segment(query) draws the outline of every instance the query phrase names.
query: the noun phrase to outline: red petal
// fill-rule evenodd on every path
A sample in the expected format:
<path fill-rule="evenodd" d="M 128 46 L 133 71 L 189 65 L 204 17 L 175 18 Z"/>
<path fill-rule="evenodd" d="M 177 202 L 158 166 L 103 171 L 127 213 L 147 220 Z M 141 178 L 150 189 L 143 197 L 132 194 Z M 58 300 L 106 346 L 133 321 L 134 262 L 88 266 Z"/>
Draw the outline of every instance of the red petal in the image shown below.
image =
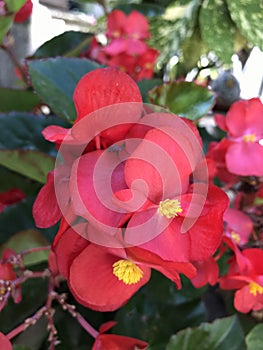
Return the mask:
<path fill-rule="evenodd" d="M 83 76 L 76 86 L 73 97 L 77 112 L 77 121 L 91 113 L 101 108 L 115 104 L 126 102 L 141 102 L 142 98 L 137 84 L 126 74 L 114 68 L 100 68 L 90 72 Z"/>
<path fill-rule="evenodd" d="M 146 39 L 150 37 L 149 28 L 149 26 L 147 18 L 139 12 L 137 11 L 132 11 L 128 17 L 125 24 L 125 33 L 130 37 L 136 39 Z"/>
<path fill-rule="evenodd" d="M 70 183 L 72 200 L 72 205 L 77 215 L 79 215 L 91 222 L 94 226 L 102 229 L 111 234 L 115 234 L 124 215 L 125 211 L 117 206 L 115 204 L 112 200 L 113 196 L 113 189 L 117 191 L 126 186 L 123 177 L 123 166 L 120 162 L 117 153 L 113 152 L 95 151 L 86 154 L 76 160 L 72 168 Z"/>
<path fill-rule="evenodd" d="M 122 11 L 118 10 L 113 10 L 109 15 L 107 19 L 107 31 L 106 35 L 109 37 L 116 38 L 121 36 L 122 34 L 123 36 L 123 31 L 126 25 L 127 20 L 127 16 Z"/>
<path fill-rule="evenodd" d="M 8 338 L 2 333 L 0 331 L 0 349 L 3 350 L 12 350 L 12 345 Z"/>
<path fill-rule="evenodd" d="M 135 284 L 127 285 L 120 281 L 113 273 L 113 264 L 120 259 L 120 257 L 109 252 L 101 247 L 91 244 L 80 253 L 74 260 L 70 268 L 69 285 L 72 292 L 77 301 L 90 308 L 99 311 L 114 311 L 126 303 L 138 289 L 148 282 L 150 275 L 150 269 L 141 265 L 140 267 L 143 272 L 143 276 L 139 282 Z M 116 250 L 116 252 L 120 251 L 120 256 L 122 250 Z"/>
<path fill-rule="evenodd" d="M 244 142 L 242 141 L 238 143 L 233 143 L 228 149 L 226 155 L 226 164 L 228 171 L 234 174 L 245 176 L 251 176 L 249 175 L 259 176 L 263 176 L 263 147 L 259 143 L 253 142 Z"/>
<path fill-rule="evenodd" d="M 56 242 L 56 245 L 53 244 L 53 252 L 55 253 L 56 261 L 57 266 L 60 273 L 68 280 L 69 274 L 69 269 L 71 264 L 75 257 L 79 255 L 81 251 L 89 245 L 89 242 L 78 233 L 72 228 L 70 228 L 64 232 Z"/>
<path fill-rule="evenodd" d="M 37 227 L 44 228 L 50 227 L 57 223 L 61 216 L 61 211 L 58 205 L 55 191 L 54 180 L 54 170 L 48 174 L 48 175 L 46 184 L 42 188 L 38 194 L 33 206 L 33 216 Z"/>
<path fill-rule="evenodd" d="M 149 345 L 145 342 L 134 338 L 112 334 L 100 334 L 96 339 L 94 344 L 92 348 L 92 350 L 136 350 L 134 349 L 141 350 L 146 350 L 148 346 Z"/>
<path fill-rule="evenodd" d="M 14 18 L 14 22 L 16 23 L 20 23 L 25 21 L 30 17 L 32 12 L 33 6 L 32 0 L 27 0 L 25 3 L 16 14 Z"/>

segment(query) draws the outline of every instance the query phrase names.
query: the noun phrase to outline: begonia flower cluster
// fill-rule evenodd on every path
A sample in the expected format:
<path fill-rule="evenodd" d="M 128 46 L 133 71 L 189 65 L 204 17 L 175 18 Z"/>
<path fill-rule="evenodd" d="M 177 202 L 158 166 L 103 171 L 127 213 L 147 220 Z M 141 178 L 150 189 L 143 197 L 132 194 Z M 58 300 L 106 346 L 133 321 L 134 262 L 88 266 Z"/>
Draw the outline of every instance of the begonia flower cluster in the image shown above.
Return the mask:
<path fill-rule="evenodd" d="M 107 30 L 106 32 L 107 44 L 103 46 L 95 36 L 92 40 L 88 51 L 85 55 L 91 59 L 111 67 L 116 67 L 132 76 L 135 80 L 139 81 L 139 80 L 152 78 L 153 75 L 155 62 L 159 54 L 157 50 L 148 46 L 146 40 L 150 38 L 149 26 L 147 18 L 137 11 L 133 11 L 128 15 L 119 10 L 114 10 L 108 15 L 107 22 Z"/>
<path fill-rule="evenodd" d="M 210 260 L 222 241 L 223 233 L 223 215 L 228 205 L 228 198 L 222 190 L 209 183 L 207 169 L 202 152 L 201 139 L 196 127 L 189 121 L 170 113 L 156 111 L 155 107 L 143 105 L 140 92 L 135 82 L 126 74 L 114 68 L 101 68 L 88 73 L 78 82 L 73 96 L 78 116 L 72 128 L 67 129 L 57 126 L 49 126 L 43 132 L 44 137 L 48 140 L 56 143 L 59 148 L 59 156 L 55 170 L 48 175 L 47 182 L 41 190 L 34 204 L 33 213 L 36 223 L 40 227 L 50 227 L 60 220 L 60 227 L 52 246 L 51 270 L 64 276 L 72 293 L 78 302 L 92 309 L 100 311 L 113 311 L 125 304 L 137 291 L 149 281 L 152 269 L 159 271 L 181 288 L 180 273 L 193 280 L 197 275 L 197 267 Z M 102 342 L 104 335 L 97 342 Z"/>

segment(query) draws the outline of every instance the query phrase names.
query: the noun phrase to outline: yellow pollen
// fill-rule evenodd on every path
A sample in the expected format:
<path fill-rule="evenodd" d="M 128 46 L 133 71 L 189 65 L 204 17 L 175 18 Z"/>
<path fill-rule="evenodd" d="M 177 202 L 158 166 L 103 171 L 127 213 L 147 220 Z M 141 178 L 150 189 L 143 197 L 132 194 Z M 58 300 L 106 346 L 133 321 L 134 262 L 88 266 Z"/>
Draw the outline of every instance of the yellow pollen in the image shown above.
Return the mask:
<path fill-rule="evenodd" d="M 113 264 L 113 274 L 121 281 L 123 281 L 123 283 L 128 285 L 135 284 L 140 281 L 143 276 L 143 272 L 136 264 L 131 261 L 127 260 L 119 260 Z"/>
<path fill-rule="evenodd" d="M 263 287 L 258 284 L 259 283 L 254 282 L 250 282 L 249 285 L 249 290 L 252 295 L 255 296 L 258 294 L 263 294 Z"/>
<path fill-rule="evenodd" d="M 145 62 L 144 68 L 147 69 L 152 69 L 153 66 L 152 63 L 148 62 L 146 64 Z"/>
<path fill-rule="evenodd" d="M 239 234 L 234 231 L 231 231 L 231 237 L 234 241 L 234 242 L 238 244 L 240 242 L 240 238 L 241 239 Z"/>
<path fill-rule="evenodd" d="M 166 216 L 168 219 L 173 218 L 183 211 L 180 203 L 179 200 L 175 199 L 173 200 L 167 199 L 165 200 L 160 202 L 159 204 L 158 211 L 162 216 Z"/>
<path fill-rule="evenodd" d="M 114 38 L 116 38 L 120 37 L 120 33 L 121 35 L 120 31 L 116 30 L 112 33 L 112 34 Z"/>
<path fill-rule="evenodd" d="M 256 135 L 254 134 L 248 134 L 243 136 L 243 140 L 248 143 L 251 142 L 256 142 Z"/>

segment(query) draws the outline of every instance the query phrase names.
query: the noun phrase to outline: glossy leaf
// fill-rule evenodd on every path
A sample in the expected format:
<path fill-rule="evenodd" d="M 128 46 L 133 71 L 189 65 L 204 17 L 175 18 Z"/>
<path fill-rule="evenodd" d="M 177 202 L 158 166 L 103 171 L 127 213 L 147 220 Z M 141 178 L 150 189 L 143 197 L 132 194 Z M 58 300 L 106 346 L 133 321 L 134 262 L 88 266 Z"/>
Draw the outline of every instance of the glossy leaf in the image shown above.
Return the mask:
<path fill-rule="evenodd" d="M 18 252 L 21 252 L 30 249 L 49 245 L 49 243 L 39 230 L 32 229 L 28 230 L 21 231 L 12 236 L 7 242 L 0 247 L 0 255 L 5 248 L 10 248 Z M 24 264 L 27 266 L 43 262 L 48 260 L 49 251 L 43 251 L 45 250 L 33 253 L 26 255 L 23 259 Z"/>
<path fill-rule="evenodd" d="M 263 348 L 263 324 L 258 324 L 250 331 L 246 337 L 247 350 L 262 350 Z"/>
<path fill-rule="evenodd" d="M 207 45 L 210 50 L 215 52 L 219 59 L 226 63 L 231 63 L 231 58 L 234 52 L 234 42 L 235 26 L 233 22 L 230 17 L 227 6 L 223 0 L 209 0 L 203 2 L 200 11 L 199 20 L 202 38 Z"/>
<path fill-rule="evenodd" d="M 166 350 L 191 350 L 196 347 L 197 343 L 202 350 L 223 350 L 227 349 L 236 350 L 244 350 L 246 349 L 243 332 L 236 316 L 231 316 L 231 317 L 220 319 L 218 319 L 212 323 L 202 323 L 199 327 L 195 328 L 188 328 L 183 330 L 172 336 Z"/>
<path fill-rule="evenodd" d="M 81 46 L 82 50 L 86 48 L 87 49 L 89 41 L 92 36 L 91 34 L 73 31 L 67 31 L 55 37 L 41 45 L 34 54 L 34 58 L 51 57 L 61 56 L 68 55 L 71 51 L 77 47 Z"/>
<path fill-rule="evenodd" d="M 196 120 L 200 118 L 206 114 L 212 107 L 214 103 L 215 99 L 214 93 L 210 91 L 206 88 L 199 86 L 194 83 L 188 82 L 173 82 L 171 83 L 167 83 L 153 89 L 149 92 L 149 98 L 151 103 L 166 107 L 172 112 L 178 115 L 186 118 L 192 120 Z"/>
<path fill-rule="evenodd" d="M 100 67 L 100 65 L 87 59 L 71 58 L 63 58 L 59 57 L 59 58 L 44 59 L 31 61 L 28 63 L 29 71 L 33 86 L 37 93 L 44 103 L 47 103 L 54 112 L 72 122 L 76 119 L 76 113 L 72 97 L 76 85 L 80 78 L 88 72 Z"/>
<path fill-rule="evenodd" d="M 37 95 L 31 91 L 15 89 L 7 88 L 0 88 L 0 100 L 3 101 L 0 105 L 0 112 L 19 111 L 31 111 L 40 103 L 39 99 Z"/>
<path fill-rule="evenodd" d="M 263 33 L 262 29 L 263 17 L 263 6 L 262 1 L 252 0 L 253 1 L 241 0 L 227 0 L 226 2 L 228 6 L 230 13 L 231 17 L 236 24 L 240 31 L 249 41 L 252 44 L 259 47 L 262 51 L 263 47 Z"/>

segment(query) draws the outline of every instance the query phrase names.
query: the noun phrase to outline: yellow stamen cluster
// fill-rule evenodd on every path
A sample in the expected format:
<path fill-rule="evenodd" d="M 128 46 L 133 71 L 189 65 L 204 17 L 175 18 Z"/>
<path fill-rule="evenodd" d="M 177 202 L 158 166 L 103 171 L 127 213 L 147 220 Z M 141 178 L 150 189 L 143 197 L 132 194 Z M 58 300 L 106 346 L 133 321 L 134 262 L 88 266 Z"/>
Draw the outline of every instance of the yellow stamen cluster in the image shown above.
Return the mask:
<path fill-rule="evenodd" d="M 252 295 L 255 296 L 258 294 L 263 294 L 263 287 L 258 284 L 259 283 L 254 282 L 250 282 L 249 285 L 249 290 Z"/>
<path fill-rule="evenodd" d="M 119 260 L 113 264 L 113 274 L 121 281 L 125 284 L 129 285 L 138 283 L 141 279 L 143 276 L 143 271 L 136 264 L 129 260 Z"/>
<path fill-rule="evenodd" d="M 255 134 L 248 134 L 243 136 L 243 140 L 248 143 L 251 142 L 256 142 L 257 139 Z"/>
<path fill-rule="evenodd" d="M 175 199 L 173 200 L 167 199 L 165 200 L 160 202 L 159 204 L 158 211 L 162 216 L 166 216 L 168 219 L 173 218 L 183 211 L 180 203 L 179 200 Z"/>
<path fill-rule="evenodd" d="M 234 242 L 238 244 L 239 243 L 241 239 L 239 234 L 234 231 L 231 232 L 231 237 L 234 241 Z"/>

